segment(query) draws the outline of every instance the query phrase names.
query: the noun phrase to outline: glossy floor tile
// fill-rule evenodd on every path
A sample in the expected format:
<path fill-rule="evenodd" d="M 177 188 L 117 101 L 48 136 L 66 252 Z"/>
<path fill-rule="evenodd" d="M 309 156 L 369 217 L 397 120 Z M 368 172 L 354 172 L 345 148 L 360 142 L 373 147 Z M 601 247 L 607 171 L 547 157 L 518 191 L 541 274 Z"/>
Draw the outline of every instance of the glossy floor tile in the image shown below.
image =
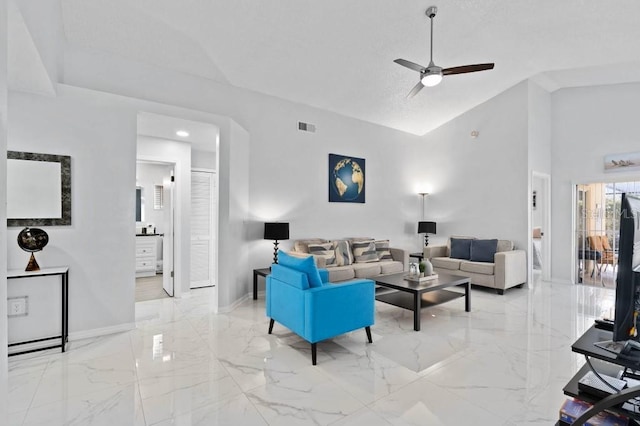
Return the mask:
<path fill-rule="evenodd" d="M 124 333 L 70 343 L 68 352 L 14 357 L 9 360 L 9 425 L 181 425 L 461 425 L 553 425 L 557 419 L 558 410 L 565 398 L 561 388 L 585 361 L 570 350 L 570 346 L 597 318 L 611 313 L 615 293 L 609 288 L 537 282 L 534 289 L 511 289 L 503 297 L 485 289 L 472 289 L 472 312 L 465 312 L 462 299 L 421 311 L 422 331 L 414 332 L 412 313 L 376 301 L 376 323 L 372 328 L 374 343 L 368 345 L 363 329 L 318 344 L 318 366 L 311 366 L 310 344 L 277 323 L 271 336 L 264 312 L 264 300 L 248 300 L 229 313 L 213 314 L 213 289 L 194 290 L 189 298 L 156 300 L 136 303 L 136 330 Z"/>

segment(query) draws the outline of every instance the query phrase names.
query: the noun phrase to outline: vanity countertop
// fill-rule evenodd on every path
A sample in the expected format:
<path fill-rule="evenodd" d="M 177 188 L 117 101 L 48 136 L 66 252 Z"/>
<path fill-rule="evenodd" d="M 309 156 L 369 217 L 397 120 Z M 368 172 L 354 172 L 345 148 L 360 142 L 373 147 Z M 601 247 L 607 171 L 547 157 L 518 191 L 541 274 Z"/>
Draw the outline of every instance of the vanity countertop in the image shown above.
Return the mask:
<path fill-rule="evenodd" d="M 139 237 L 157 236 L 163 236 L 163 234 L 159 234 L 149 233 L 145 234 L 137 233 L 136 236 Z"/>

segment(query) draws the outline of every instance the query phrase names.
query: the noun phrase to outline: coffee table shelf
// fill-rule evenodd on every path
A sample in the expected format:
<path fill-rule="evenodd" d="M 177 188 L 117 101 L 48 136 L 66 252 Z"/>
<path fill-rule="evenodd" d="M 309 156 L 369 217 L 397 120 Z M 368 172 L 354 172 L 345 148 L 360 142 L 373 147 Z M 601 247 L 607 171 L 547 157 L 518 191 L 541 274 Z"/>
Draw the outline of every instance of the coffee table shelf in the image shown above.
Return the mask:
<path fill-rule="evenodd" d="M 402 292 L 398 290 L 381 294 L 376 293 L 376 300 L 399 307 L 409 310 L 413 310 L 414 304 L 414 296 L 411 294 Z M 445 290 L 432 291 L 434 292 L 425 293 L 421 295 L 421 308 L 426 308 L 448 302 L 465 296 L 465 294 L 457 292 Z"/>
<path fill-rule="evenodd" d="M 454 300 L 463 297 L 465 298 L 465 311 L 470 312 L 471 308 L 470 291 L 470 278 L 446 273 L 439 273 L 438 278 L 422 283 L 410 282 L 404 279 L 405 273 L 398 273 L 379 276 L 374 279 L 377 286 L 375 297 L 378 301 L 409 310 L 413 311 L 415 332 L 420 330 L 420 313 L 422 309 Z M 449 290 L 456 287 L 465 289 L 463 293 Z"/>

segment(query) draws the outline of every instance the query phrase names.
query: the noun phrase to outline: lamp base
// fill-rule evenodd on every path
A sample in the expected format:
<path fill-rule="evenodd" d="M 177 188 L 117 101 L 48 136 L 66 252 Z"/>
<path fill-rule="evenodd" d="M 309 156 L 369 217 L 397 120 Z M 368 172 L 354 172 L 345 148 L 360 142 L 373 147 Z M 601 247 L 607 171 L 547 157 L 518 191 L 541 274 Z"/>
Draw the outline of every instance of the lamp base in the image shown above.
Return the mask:
<path fill-rule="evenodd" d="M 35 258 L 34 253 L 31 253 L 31 255 L 27 266 L 25 270 L 26 271 L 36 271 L 40 270 L 40 268 Z"/>
<path fill-rule="evenodd" d="M 278 254 L 277 256 L 278 250 L 278 240 L 274 240 L 274 253 L 273 262 L 274 264 L 278 264 Z"/>
<path fill-rule="evenodd" d="M 428 234 L 425 234 L 424 241 L 424 246 L 427 247 L 429 243 L 428 238 Z"/>

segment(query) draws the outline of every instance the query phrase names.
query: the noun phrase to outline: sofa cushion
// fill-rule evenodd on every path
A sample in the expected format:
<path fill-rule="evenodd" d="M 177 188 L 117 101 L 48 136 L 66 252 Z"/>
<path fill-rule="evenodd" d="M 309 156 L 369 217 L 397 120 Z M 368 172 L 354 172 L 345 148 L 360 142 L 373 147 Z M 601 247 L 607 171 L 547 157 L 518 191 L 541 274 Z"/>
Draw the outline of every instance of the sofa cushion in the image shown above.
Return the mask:
<path fill-rule="evenodd" d="M 343 281 L 350 280 L 355 278 L 355 274 L 352 266 L 350 265 L 348 266 L 338 266 L 328 269 L 327 270 L 329 274 L 329 282 L 338 282 Z"/>
<path fill-rule="evenodd" d="M 378 240 L 374 242 L 377 255 L 379 261 L 383 262 L 394 261 L 389 247 L 389 240 Z"/>
<path fill-rule="evenodd" d="M 446 249 L 446 257 L 450 257 L 451 255 L 451 240 L 452 238 L 457 239 L 467 239 L 472 240 L 470 239 L 475 239 L 475 237 L 469 236 L 463 236 L 453 235 L 447 240 Z"/>
<path fill-rule="evenodd" d="M 498 240 L 496 239 L 477 239 L 471 240 L 470 251 L 470 256 L 469 260 L 476 262 L 494 262 L 494 258 L 496 251 Z"/>
<path fill-rule="evenodd" d="M 496 252 L 501 252 L 510 251 L 514 250 L 514 246 L 513 241 L 507 240 L 498 240 Z"/>
<path fill-rule="evenodd" d="M 495 264 L 487 262 L 461 261 L 460 266 L 460 271 L 468 272 L 487 275 L 494 275 L 494 268 Z"/>
<path fill-rule="evenodd" d="M 344 240 L 334 241 L 335 253 L 337 266 L 342 266 L 351 265 L 353 262 L 353 255 L 348 241 Z"/>
<path fill-rule="evenodd" d="M 308 281 L 311 288 L 322 287 L 323 283 L 315 263 L 313 256 L 309 256 L 305 258 L 301 258 L 292 256 L 280 250 L 278 252 L 278 262 L 282 265 L 307 274 Z"/>
<path fill-rule="evenodd" d="M 308 279 L 306 273 L 289 268 L 282 265 L 276 264 L 271 265 L 271 276 L 275 279 L 302 290 L 305 290 L 309 288 L 309 284 Z"/>
<path fill-rule="evenodd" d="M 436 257 L 431 259 L 431 264 L 432 262 L 433 267 L 438 268 L 453 270 L 459 270 L 461 262 L 462 261 L 458 259 L 454 259 L 447 257 Z"/>
<path fill-rule="evenodd" d="M 352 241 L 352 250 L 355 263 L 363 263 L 376 262 L 378 261 L 378 257 L 376 252 L 376 248 L 374 240 L 366 240 L 364 241 Z"/>
<path fill-rule="evenodd" d="M 308 239 L 296 240 L 294 243 L 294 249 L 296 252 L 305 253 L 309 253 L 309 247 L 308 249 L 309 244 L 318 244 L 327 243 L 328 241 L 324 239 L 316 238 L 312 238 Z"/>
<path fill-rule="evenodd" d="M 455 259 L 459 259 L 470 260 L 470 253 L 471 243 L 474 239 L 458 238 L 451 238 L 450 241 L 451 246 L 451 250 L 450 257 Z"/>
<path fill-rule="evenodd" d="M 381 274 L 389 274 L 403 272 L 404 268 L 404 266 L 402 262 L 396 261 L 387 261 L 383 262 L 380 262 L 380 263 Z"/>
<path fill-rule="evenodd" d="M 335 250 L 332 242 L 327 242 L 329 243 L 315 244 L 312 243 L 308 244 L 309 253 L 313 255 L 315 259 L 320 258 L 324 259 L 324 267 L 328 268 L 337 266 L 336 259 Z"/>
<path fill-rule="evenodd" d="M 381 262 L 375 262 L 373 263 L 356 263 L 352 265 L 356 278 L 368 278 L 373 277 L 377 275 L 380 275 L 381 271 Z"/>

